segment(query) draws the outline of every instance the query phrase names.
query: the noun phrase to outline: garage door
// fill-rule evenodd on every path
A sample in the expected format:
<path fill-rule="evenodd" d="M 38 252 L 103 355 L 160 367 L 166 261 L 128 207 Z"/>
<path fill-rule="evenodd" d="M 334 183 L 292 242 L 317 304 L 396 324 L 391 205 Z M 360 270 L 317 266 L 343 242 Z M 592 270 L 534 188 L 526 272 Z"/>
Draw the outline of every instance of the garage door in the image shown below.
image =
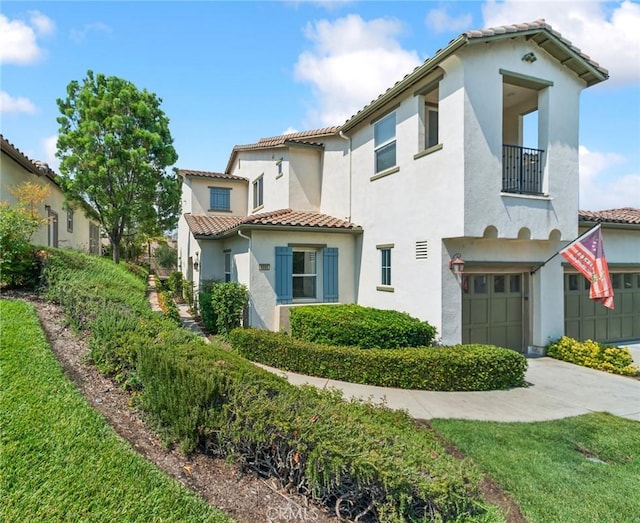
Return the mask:
<path fill-rule="evenodd" d="M 462 305 L 462 337 L 463 343 L 475 343 L 490 344 L 513 349 L 523 352 L 523 279 L 521 274 L 480 274 L 463 276 L 462 285 L 463 292 Z"/>
<path fill-rule="evenodd" d="M 568 273 L 564 275 L 565 295 L 565 335 L 581 340 L 591 339 L 606 343 L 613 343 L 640 339 L 640 272 L 611 273 L 612 284 L 614 291 L 614 301 L 615 309 L 611 310 L 594 301 L 589 299 L 589 281 L 581 275 Z"/>

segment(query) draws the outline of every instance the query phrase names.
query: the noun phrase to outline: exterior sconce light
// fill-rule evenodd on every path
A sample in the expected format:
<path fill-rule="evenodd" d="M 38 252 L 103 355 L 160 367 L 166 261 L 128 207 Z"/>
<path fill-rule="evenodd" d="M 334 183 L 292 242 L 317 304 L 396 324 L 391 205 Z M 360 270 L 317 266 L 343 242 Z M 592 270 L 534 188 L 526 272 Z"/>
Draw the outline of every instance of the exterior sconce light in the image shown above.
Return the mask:
<path fill-rule="evenodd" d="M 199 252 L 196 252 L 195 255 L 194 270 L 198 271 L 199 269 Z"/>
<path fill-rule="evenodd" d="M 464 271 L 465 262 L 461 257 L 461 253 L 455 253 L 450 261 L 450 268 L 455 275 L 461 275 Z"/>
<path fill-rule="evenodd" d="M 530 63 L 534 63 L 537 59 L 537 58 L 533 52 L 529 52 L 522 57 L 522 61 L 524 61 Z"/>

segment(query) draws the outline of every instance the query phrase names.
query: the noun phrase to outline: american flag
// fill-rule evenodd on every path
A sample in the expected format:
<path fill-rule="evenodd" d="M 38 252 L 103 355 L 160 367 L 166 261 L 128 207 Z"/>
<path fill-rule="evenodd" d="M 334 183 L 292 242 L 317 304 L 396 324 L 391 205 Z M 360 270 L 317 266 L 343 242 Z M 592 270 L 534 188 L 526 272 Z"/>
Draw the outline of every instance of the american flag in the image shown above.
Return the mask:
<path fill-rule="evenodd" d="M 614 309 L 613 290 L 604 251 L 601 228 L 599 223 L 584 236 L 579 238 L 559 252 L 567 261 L 590 281 L 590 299 L 598 301 L 607 308 Z"/>

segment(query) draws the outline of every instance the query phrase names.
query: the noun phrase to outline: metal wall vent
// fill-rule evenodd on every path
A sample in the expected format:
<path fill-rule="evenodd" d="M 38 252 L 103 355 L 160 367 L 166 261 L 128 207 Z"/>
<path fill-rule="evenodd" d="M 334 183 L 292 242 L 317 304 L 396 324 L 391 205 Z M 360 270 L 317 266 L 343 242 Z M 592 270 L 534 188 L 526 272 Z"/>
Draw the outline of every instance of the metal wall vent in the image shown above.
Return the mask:
<path fill-rule="evenodd" d="M 428 257 L 428 243 L 425 239 L 425 241 L 417 241 L 416 244 L 416 259 L 427 259 Z"/>

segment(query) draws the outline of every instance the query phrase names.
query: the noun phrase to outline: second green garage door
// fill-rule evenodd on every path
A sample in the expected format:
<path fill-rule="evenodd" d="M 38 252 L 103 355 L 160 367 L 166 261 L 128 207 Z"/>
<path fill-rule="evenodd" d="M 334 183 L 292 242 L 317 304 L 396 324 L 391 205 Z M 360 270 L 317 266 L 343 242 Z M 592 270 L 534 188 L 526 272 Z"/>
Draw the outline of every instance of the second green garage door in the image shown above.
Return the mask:
<path fill-rule="evenodd" d="M 489 344 L 514 349 L 520 352 L 524 352 L 523 319 L 524 315 L 523 286 L 523 274 L 476 274 L 463 276 L 462 285 L 462 343 L 474 343 Z"/>

